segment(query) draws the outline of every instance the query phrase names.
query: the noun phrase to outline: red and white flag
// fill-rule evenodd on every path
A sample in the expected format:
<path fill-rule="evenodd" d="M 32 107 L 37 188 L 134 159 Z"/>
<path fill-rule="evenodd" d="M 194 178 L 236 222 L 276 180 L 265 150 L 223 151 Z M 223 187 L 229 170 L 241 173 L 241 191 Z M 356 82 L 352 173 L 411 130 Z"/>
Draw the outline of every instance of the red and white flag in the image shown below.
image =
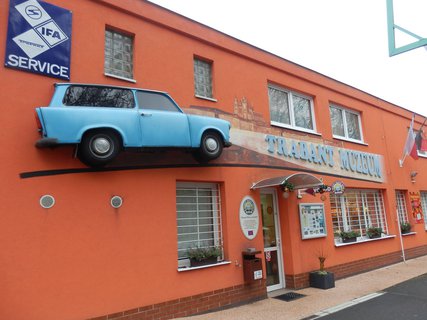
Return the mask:
<path fill-rule="evenodd" d="M 415 115 L 413 115 L 408 133 L 403 152 L 403 159 L 400 161 L 401 165 L 402 165 L 407 155 L 409 155 L 414 159 L 418 159 L 417 146 L 415 142 L 416 135 L 413 129 L 414 125 L 414 121 Z"/>
<path fill-rule="evenodd" d="M 415 140 L 416 140 L 417 149 L 420 151 L 427 152 L 427 140 L 425 137 L 423 133 L 422 128 L 419 128 L 421 129 L 417 132 Z"/>

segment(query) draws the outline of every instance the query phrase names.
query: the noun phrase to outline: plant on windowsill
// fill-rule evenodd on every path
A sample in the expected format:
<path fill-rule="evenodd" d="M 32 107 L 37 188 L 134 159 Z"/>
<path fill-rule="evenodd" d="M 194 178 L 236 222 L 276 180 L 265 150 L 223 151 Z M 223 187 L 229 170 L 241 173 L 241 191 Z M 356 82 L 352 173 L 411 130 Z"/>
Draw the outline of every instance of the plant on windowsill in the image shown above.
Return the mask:
<path fill-rule="evenodd" d="M 193 267 L 201 266 L 205 265 L 214 264 L 218 262 L 218 258 L 222 256 L 222 248 L 219 246 L 216 246 L 212 247 L 201 247 L 189 248 L 187 251 L 188 258 L 190 259 L 190 266 Z"/>
<path fill-rule="evenodd" d="M 340 236 L 342 240 L 343 243 L 347 243 L 356 242 L 357 238 L 358 237 L 360 236 L 360 232 L 351 230 L 349 231 L 342 231 L 340 232 Z"/>
<path fill-rule="evenodd" d="M 379 238 L 383 235 L 382 234 L 383 231 L 381 227 L 369 227 L 367 230 L 367 237 L 368 235 L 369 239 L 374 239 Z"/>
<path fill-rule="evenodd" d="M 410 223 L 408 222 L 401 222 L 400 226 L 401 228 L 401 232 L 402 234 L 406 234 L 410 232 L 412 227 Z"/>
<path fill-rule="evenodd" d="M 319 270 L 311 272 L 310 271 L 309 278 L 310 286 L 313 287 L 323 289 L 327 289 L 335 287 L 335 284 L 334 273 L 326 271 L 324 268 L 325 264 L 326 257 L 323 253 L 323 249 L 318 256 L 319 264 Z"/>

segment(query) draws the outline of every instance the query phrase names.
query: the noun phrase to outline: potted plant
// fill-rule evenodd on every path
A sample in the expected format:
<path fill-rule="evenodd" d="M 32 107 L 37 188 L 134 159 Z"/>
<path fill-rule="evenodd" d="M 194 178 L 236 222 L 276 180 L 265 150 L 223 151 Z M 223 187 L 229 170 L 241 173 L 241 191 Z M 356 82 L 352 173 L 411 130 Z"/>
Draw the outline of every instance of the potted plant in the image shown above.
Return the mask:
<path fill-rule="evenodd" d="M 356 242 L 357 238 L 358 237 L 360 236 L 360 232 L 351 230 L 349 231 L 342 231 L 340 232 L 340 236 L 342 240 L 343 243 L 347 243 Z"/>
<path fill-rule="evenodd" d="M 331 272 L 325 271 L 324 267 L 326 258 L 322 253 L 318 258 L 319 260 L 319 270 L 311 272 L 310 271 L 309 278 L 310 286 L 313 287 L 323 289 L 327 289 L 335 287 L 335 283 L 334 274 Z"/>
<path fill-rule="evenodd" d="M 222 248 L 218 246 L 213 246 L 215 247 L 201 247 L 189 248 L 187 251 L 188 258 L 190 259 L 190 263 L 191 267 L 201 266 L 203 265 L 214 264 L 218 262 L 218 257 L 222 256 Z"/>
<path fill-rule="evenodd" d="M 412 227 L 410 223 L 408 222 L 401 222 L 400 226 L 401 228 L 401 233 L 404 234 L 408 233 L 410 232 Z"/>
<path fill-rule="evenodd" d="M 379 238 L 383 235 L 382 234 L 383 231 L 381 227 L 369 227 L 367 230 L 367 236 L 371 239 Z"/>

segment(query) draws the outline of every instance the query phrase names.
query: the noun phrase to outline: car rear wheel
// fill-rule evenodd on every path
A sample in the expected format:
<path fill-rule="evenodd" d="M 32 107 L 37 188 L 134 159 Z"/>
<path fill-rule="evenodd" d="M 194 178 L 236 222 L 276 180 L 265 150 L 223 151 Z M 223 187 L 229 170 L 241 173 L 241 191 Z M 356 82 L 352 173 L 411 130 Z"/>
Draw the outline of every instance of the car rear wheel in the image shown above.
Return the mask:
<path fill-rule="evenodd" d="M 203 134 L 201 141 L 200 147 L 198 151 L 199 159 L 203 161 L 207 161 L 216 159 L 217 158 L 221 155 L 223 148 L 223 143 L 222 139 L 218 133 L 214 132 L 207 132 Z"/>
<path fill-rule="evenodd" d="M 117 156 L 120 151 L 120 142 L 118 136 L 114 132 L 106 130 L 100 131 L 92 131 L 85 134 L 79 146 L 79 151 L 78 155 L 80 160 L 87 165 L 95 167 L 103 166 L 110 162 Z"/>

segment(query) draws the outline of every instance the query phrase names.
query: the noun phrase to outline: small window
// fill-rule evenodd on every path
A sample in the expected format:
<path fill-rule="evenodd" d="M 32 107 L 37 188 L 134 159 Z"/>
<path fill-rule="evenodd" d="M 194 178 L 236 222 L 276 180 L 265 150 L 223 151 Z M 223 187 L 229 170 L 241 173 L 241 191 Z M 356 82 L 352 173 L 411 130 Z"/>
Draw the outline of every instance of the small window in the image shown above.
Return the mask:
<path fill-rule="evenodd" d="M 119 33 L 115 31 L 111 30 L 105 30 L 105 53 L 104 70 L 107 75 L 111 75 L 121 77 L 127 79 L 133 79 L 133 37 Z"/>
<path fill-rule="evenodd" d="M 145 91 L 137 91 L 137 96 L 139 108 L 142 109 L 160 110 L 165 111 L 178 112 L 179 110 L 169 97 L 166 95 L 161 93 Z"/>
<path fill-rule="evenodd" d="M 396 190 L 395 194 L 396 198 L 397 209 L 399 218 L 401 224 L 404 223 L 408 223 L 409 221 L 406 204 L 405 196 L 405 192 L 401 190 Z"/>
<path fill-rule="evenodd" d="M 64 96 L 63 103 L 67 106 L 76 106 L 99 107 L 124 108 L 133 108 L 135 105 L 133 94 L 131 90 L 127 89 L 106 87 L 88 86 L 77 86 L 73 85 L 68 88 Z"/>
<path fill-rule="evenodd" d="M 271 124 L 298 130 L 311 132 L 315 132 L 316 128 L 315 127 L 313 107 L 313 103 L 312 99 L 303 95 L 277 87 L 269 86 L 268 88 Z"/>
<path fill-rule="evenodd" d="M 177 225 L 178 243 L 178 266 L 185 266 L 185 262 L 188 262 L 187 250 L 191 248 L 205 248 L 216 247 L 223 248 L 221 212 L 221 200 L 219 187 L 217 184 L 199 183 L 177 183 L 176 192 Z"/>
<path fill-rule="evenodd" d="M 194 58 L 194 74 L 195 94 L 196 96 L 208 98 L 213 98 L 212 79 L 212 63 L 202 60 Z"/>
<path fill-rule="evenodd" d="M 362 142 L 362 133 L 360 119 L 360 114 L 354 111 L 351 111 L 334 105 L 330 105 L 330 114 L 333 136 L 338 138 L 342 138 L 353 141 Z"/>

